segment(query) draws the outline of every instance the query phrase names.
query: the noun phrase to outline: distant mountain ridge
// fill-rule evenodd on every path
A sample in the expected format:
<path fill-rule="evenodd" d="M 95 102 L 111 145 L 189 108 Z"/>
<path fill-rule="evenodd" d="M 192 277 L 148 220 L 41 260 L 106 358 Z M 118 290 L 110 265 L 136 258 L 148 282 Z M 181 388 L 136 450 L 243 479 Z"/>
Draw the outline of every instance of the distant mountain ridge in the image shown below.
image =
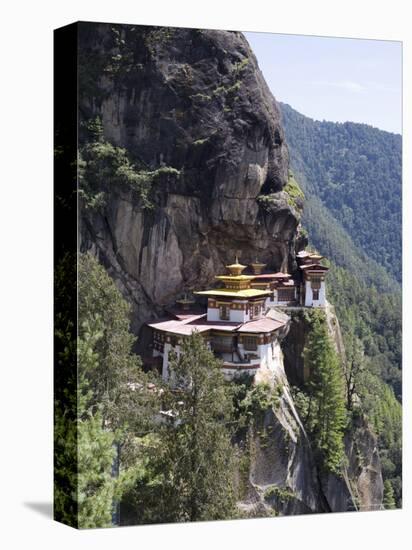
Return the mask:
<path fill-rule="evenodd" d="M 399 283 L 402 279 L 401 203 L 402 187 L 402 137 L 364 124 L 348 122 L 338 123 L 314 120 L 301 114 L 286 104 L 279 103 L 282 114 L 283 124 L 290 153 L 291 166 L 308 198 L 302 222 L 310 232 L 313 243 L 317 246 L 323 241 L 327 241 L 331 247 L 341 245 L 348 250 L 336 250 L 336 256 L 346 255 L 346 260 L 335 258 L 338 264 L 353 269 L 353 259 L 357 257 L 363 262 L 367 258 L 380 266 Z M 343 238 L 346 232 L 355 246 L 351 246 L 348 239 Z M 378 268 L 379 278 L 384 277 L 384 272 Z"/>

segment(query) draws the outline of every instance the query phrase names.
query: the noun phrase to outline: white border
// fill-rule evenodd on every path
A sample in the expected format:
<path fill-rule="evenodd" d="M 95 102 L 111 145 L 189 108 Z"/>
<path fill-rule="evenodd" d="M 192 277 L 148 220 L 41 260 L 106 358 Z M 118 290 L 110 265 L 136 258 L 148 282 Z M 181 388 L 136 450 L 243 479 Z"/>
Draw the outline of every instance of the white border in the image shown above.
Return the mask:
<path fill-rule="evenodd" d="M 403 511 L 357 514 L 353 513 L 186 525 L 156 526 L 77 532 L 53 522 L 23 503 L 50 502 L 52 481 L 51 436 L 52 294 L 52 29 L 77 20 L 85 20 L 305 34 L 398 40 L 404 40 L 404 180 L 405 242 L 409 243 L 411 195 L 406 182 L 410 180 L 410 129 L 406 99 L 411 96 L 410 61 L 411 42 L 407 3 L 401 0 L 387 2 L 367 0 L 324 1 L 210 0 L 206 2 L 154 0 L 143 2 L 95 0 L 47 1 L 16 1 L 3 5 L 1 41 L 1 118 L 0 133 L 2 144 L 0 215 L 1 233 L 1 390 L 2 449 L 1 458 L 2 485 L 0 538 L 3 548 L 114 548 L 138 547 L 163 548 L 278 548 L 373 548 L 406 547 L 410 476 L 410 442 L 405 428 L 405 505 Z M 410 374 L 407 369 L 410 351 L 404 345 L 405 385 L 404 426 L 412 426 L 409 402 Z M 410 257 L 405 252 L 404 280 L 410 280 Z M 410 335 L 410 323 L 406 317 L 404 343 Z M 408 284 L 404 291 L 404 304 L 410 303 Z"/>

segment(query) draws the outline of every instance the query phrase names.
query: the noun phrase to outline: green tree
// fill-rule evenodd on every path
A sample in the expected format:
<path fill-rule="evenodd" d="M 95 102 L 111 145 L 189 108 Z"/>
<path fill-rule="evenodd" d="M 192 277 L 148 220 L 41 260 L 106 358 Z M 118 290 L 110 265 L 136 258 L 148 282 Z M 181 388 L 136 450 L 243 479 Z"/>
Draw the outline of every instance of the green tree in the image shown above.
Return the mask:
<path fill-rule="evenodd" d="M 131 350 L 136 339 L 129 330 L 131 310 L 107 272 L 91 254 L 80 254 L 78 270 L 78 296 L 79 338 L 83 339 L 91 323 L 99 322 L 102 337 L 96 340 L 93 349 L 99 360 L 84 364 L 84 375 L 92 393 L 94 403 L 100 405 L 103 423 L 110 426 L 112 430 L 127 430 L 142 434 L 150 429 L 155 405 L 155 396 L 147 388 L 150 378 L 141 370 L 141 359 Z"/>
<path fill-rule="evenodd" d="M 111 279 L 95 258 L 88 254 L 80 254 L 78 265 L 78 338 L 71 313 L 76 311 L 76 303 L 66 303 L 68 295 L 73 302 L 73 292 L 68 292 L 76 278 L 76 264 L 71 257 L 66 257 L 56 271 L 56 300 L 62 303 L 56 321 L 56 336 L 57 346 L 55 425 L 55 518 L 73 526 L 84 528 L 110 526 L 112 519 L 113 505 L 143 474 L 145 458 L 142 448 L 135 443 L 151 429 L 157 396 L 148 386 L 149 378 L 142 372 L 139 358 L 132 351 L 134 338 L 129 331 L 130 309 Z M 116 452 L 120 453 L 120 474 L 113 476 L 113 469 Z"/>
<path fill-rule="evenodd" d="M 134 503 L 139 523 L 172 521 L 171 522 L 224 519 L 235 516 L 235 502 L 233 480 L 234 456 L 229 425 L 232 413 L 232 396 L 221 372 L 220 364 L 206 347 L 201 336 L 196 333 L 182 341 L 180 354 L 172 357 L 170 365 L 174 383 L 172 388 L 164 389 L 164 406 L 170 416 L 160 428 L 157 441 L 153 443 L 153 458 L 148 466 L 150 474 L 145 483 L 139 483 L 129 497 Z"/>
<path fill-rule="evenodd" d="M 346 360 L 344 372 L 346 385 L 347 407 L 348 411 L 352 410 L 355 396 L 357 395 L 360 378 L 365 367 L 364 362 L 364 352 L 362 342 L 352 333 L 347 340 L 348 344 L 346 347 Z"/>
<path fill-rule="evenodd" d="M 390 480 L 385 480 L 384 485 L 384 491 L 383 504 L 385 509 L 396 509 L 396 504 L 394 496 L 394 491 L 391 483 Z"/>
<path fill-rule="evenodd" d="M 395 396 L 393 390 L 376 375 L 371 372 L 373 367 L 369 367 L 362 375 L 359 385 L 359 394 L 361 398 L 363 409 L 377 436 L 382 468 L 383 481 L 389 481 L 394 492 L 395 503 L 399 508 L 402 504 L 402 408 Z"/>
<path fill-rule="evenodd" d="M 67 524 L 76 527 L 78 516 L 77 483 L 77 377 L 76 310 L 76 294 L 73 290 L 73 282 L 76 278 L 76 258 L 74 254 L 65 253 L 56 266 L 55 275 L 55 320 L 54 349 L 55 357 L 54 380 L 54 516 L 56 520 Z"/>
<path fill-rule="evenodd" d="M 154 417 L 160 406 L 158 394 L 148 384 L 157 378 L 142 372 L 140 359 L 132 350 L 135 339 L 129 330 L 131 309 L 103 267 L 91 254 L 81 254 L 79 258 L 78 274 L 79 314 L 78 362 L 79 382 L 83 385 L 78 389 L 86 403 L 81 407 L 82 400 L 79 395 L 79 423 L 78 427 L 79 465 L 79 522 L 84 521 L 89 526 L 102 526 L 110 521 L 114 500 L 120 501 L 123 493 L 144 476 L 144 466 L 147 460 L 147 447 L 140 443 L 154 427 Z M 111 475 L 114 457 L 114 444 L 117 448 L 120 473 L 116 480 Z M 94 515 L 89 511 L 93 507 L 99 511 Z"/>
<path fill-rule="evenodd" d="M 317 457 L 322 468 L 335 473 L 339 473 L 344 454 L 343 438 L 346 425 L 345 397 L 343 383 L 343 375 L 336 351 L 328 334 L 325 315 L 322 311 L 312 311 L 311 316 L 311 328 L 304 354 L 305 364 L 309 367 L 310 379 L 307 385 L 307 389 L 310 397 L 305 422 L 312 439 L 315 443 Z"/>
<path fill-rule="evenodd" d="M 98 369 L 99 357 L 95 350 L 103 335 L 101 328 L 101 321 L 98 317 L 94 323 L 83 321 L 83 338 L 78 339 L 78 389 L 77 396 L 78 412 L 77 421 L 78 453 L 77 459 L 78 475 L 77 479 L 78 517 L 78 527 L 84 528 L 107 527 L 111 525 L 116 485 L 120 482 L 113 476 L 112 469 L 115 458 L 115 434 L 104 427 L 101 406 L 96 404 L 85 375 L 90 370 Z"/>

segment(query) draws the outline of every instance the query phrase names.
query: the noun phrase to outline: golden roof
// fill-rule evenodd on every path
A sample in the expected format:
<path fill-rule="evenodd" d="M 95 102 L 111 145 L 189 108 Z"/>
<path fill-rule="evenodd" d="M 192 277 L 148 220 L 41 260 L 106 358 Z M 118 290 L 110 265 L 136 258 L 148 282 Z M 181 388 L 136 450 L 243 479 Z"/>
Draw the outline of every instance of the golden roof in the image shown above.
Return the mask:
<path fill-rule="evenodd" d="M 265 263 L 259 262 L 257 258 L 256 258 L 255 262 L 250 264 L 254 273 L 255 274 L 260 275 L 267 264 Z"/>
<path fill-rule="evenodd" d="M 198 295 L 217 296 L 226 296 L 238 298 L 251 298 L 270 294 L 270 291 L 263 290 L 250 288 L 237 290 L 228 288 L 224 288 L 220 289 L 213 290 L 199 291 L 194 293 Z"/>
<path fill-rule="evenodd" d="M 222 280 L 235 281 L 233 282 L 240 281 L 249 281 L 255 278 L 254 275 L 245 275 L 239 274 L 241 275 L 220 275 L 214 277 L 217 279 Z"/>
<path fill-rule="evenodd" d="M 238 276 L 242 273 L 242 271 L 248 266 L 239 263 L 238 258 L 238 256 L 236 256 L 235 261 L 235 263 L 226 266 L 226 268 L 230 271 L 231 275 Z"/>

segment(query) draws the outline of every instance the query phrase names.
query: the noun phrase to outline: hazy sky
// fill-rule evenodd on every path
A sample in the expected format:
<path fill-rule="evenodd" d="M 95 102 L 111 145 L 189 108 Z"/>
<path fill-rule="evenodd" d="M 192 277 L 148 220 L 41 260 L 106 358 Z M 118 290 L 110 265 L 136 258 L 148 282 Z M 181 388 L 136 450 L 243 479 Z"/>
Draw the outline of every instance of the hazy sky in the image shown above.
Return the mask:
<path fill-rule="evenodd" d="M 272 92 L 277 100 L 287 103 L 303 114 L 318 120 L 363 122 L 387 131 L 401 133 L 402 72 L 401 65 L 402 46 L 400 42 L 305 36 L 247 32 L 245 34 L 258 60 L 259 65 Z"/>

